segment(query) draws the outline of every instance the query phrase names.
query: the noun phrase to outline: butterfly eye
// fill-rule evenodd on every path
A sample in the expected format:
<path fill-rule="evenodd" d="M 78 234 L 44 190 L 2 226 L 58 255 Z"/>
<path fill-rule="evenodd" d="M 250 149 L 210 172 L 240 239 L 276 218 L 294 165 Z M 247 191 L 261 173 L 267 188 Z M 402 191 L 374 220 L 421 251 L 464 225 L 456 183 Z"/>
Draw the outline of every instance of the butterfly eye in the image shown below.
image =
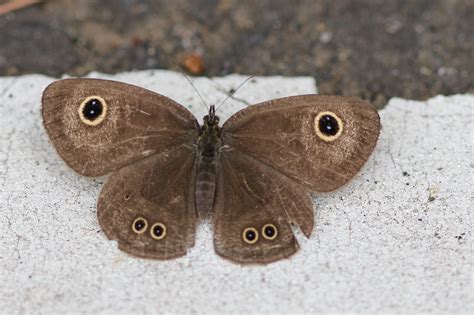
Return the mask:
<path fill-rule="evenodd" d="M 327 111 L 325 112 L 320 112 L 315 118 L 314 123 L 314 127 L 315 131 L 319 138 L 326 142 L 331 142 L 339 138 L 342 132 L 343 128 L 343 122 L 336 114 L 332 112 Z"/>
<path fill-rule="evenodd" d="M 152 238 L 156 240 L 160 240 L 164 238 L 166 236 L 167 232 L 166 226 L 164 224 L 160 223 L 154 223 L 150 230 L 150 234 Z"/>
<path fill-rule="evenodd" d="M 146 219 L 142 218 L 143 217 L 139 217 L 135 219 L 132 224 L 132 229 L 135 233 L 140 234 L 144 233 L 146 230 L 148 224 L 147 223 Z"/>
<path fill-rule="evenodd" d="M 83 101 L 79 107 L 78 113 L 81 120 L 84 124 L 91 126 L 96 126 L 100 124 L 104 120 L 107 110 L 107 105 L 104 99 L 98 96 L 90 96 Z"/>
<path fill-rule="evenodd" d="M 275 225 L 271 224 L 267 224 L 262 227 L 262 234 L 264 238 L 268 240 L 272 240 L 276 238 L 278 234 L 278 231 Z"/>
<path fill-rule="evenodd" d="M 247 228 L 243 231 L 242 236 L 244 241 L 249 244 L 253 244 L 257 242 L 259 237 L 258 232 L 255 228 Z"/>

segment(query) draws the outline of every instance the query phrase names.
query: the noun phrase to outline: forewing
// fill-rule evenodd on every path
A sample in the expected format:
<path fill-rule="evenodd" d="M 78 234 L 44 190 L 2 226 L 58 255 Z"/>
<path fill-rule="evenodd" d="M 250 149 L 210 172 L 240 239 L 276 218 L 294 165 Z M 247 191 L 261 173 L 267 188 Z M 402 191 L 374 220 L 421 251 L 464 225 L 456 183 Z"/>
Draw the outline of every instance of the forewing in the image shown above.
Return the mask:
<path fill-rule="evenodd" d="M 313 226 L 313 206 L 308 191 L 295 182 L 275 171 L 270 167 L 252 158 L 235 151 L 224 151 L 221 156 L 216 198 L 213 215 L 214 223 L 214 246 L 217 253 L 226 258 L 242 263 L 268 263 L 292 255 L 299 247 L 291 228 L 292 223 L 297 224 L 308 238 L 311 233 Z M 246 231 L 257 231 L 257 241 L 251 242 L 245 238 Z M 273 226 L 276 231 L 276 237 L 264 235 L 264 229 Z"/>
<path fill-rule="evenodd" d="M 118 245 L 120 249 L 133 255 L 146 258 L 167 259 L 185 255 L 188 248 L 194 245 L 195 226 L 197 217 L 194 200 L 195 178 L 195 160 L 194 151 L 186 147 L 182 147 L 160 153 L 123 168 L 112 174 L 104 186 L 100 194 L 98 204 L 98 218 L 102 229 L 110 240 L 118 240 Z M 159 235 L 153 231 L 153 226 L 159 226 L 164 234 Z M 141 219 L 145 224 L 134 226 Z"/>
<path fill-rule="evenodd" d="M 224 134 L 224 144 L 235 150 L 238 150 L 262 162 L 313 191 L 325 192 L 334 190 L 348 181 L 357 173 L 368 158 L 374 148 L 379 134 L 380 126 L 379 117 L 374 107 L 360 99 L 334 96 L 306 95 L 278 99 L 251 106 L 233 115 L 223 126 Z M 342 122 L 342 131 L 335 141 L 324 141 L 317 133 L 315 120 L 318 115 L 325 112 L 334 113 Z"/>
<path fill-rule="evenodd" d="M 139 87 L 123 83 L 105 80 L 93 79 L 65 79 L 54 82 L 45 89 L 42 99 L 42 112 L 45 129 L 59 154 L 69 166 L 79 173 L 86 176 L 99 176 L 109 173 L 133 162 L 147 157 L 161 151 L 186 143 L 190 143 L 197 137 L 198 129 L 198 123 L 192 114 L 181 105 L 166 97 Z M 80 113 L 80 107 L 90 98 L 96 97 L 104 101 L 106 108 L 103 119 L 98 125 L 86 124 Z"/>

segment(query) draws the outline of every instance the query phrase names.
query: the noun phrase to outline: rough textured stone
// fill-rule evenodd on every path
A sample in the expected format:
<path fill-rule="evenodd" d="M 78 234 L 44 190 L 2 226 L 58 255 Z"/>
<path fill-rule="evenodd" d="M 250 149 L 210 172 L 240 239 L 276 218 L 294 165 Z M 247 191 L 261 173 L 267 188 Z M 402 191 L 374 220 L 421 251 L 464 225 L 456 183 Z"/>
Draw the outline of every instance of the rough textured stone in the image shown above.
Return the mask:
<path fill-rule="evenodd" d="M 292 258 L 263 266 L 241 266 L 222 259 L 213 252 L 210 221 L 200 222 L 195 246 L 186 257 L 169 261 L 154 261 L 135 258 L 118 251 L 115 242 L 107 241 L 97 222 L 95 204 L 103 179 L 85 179 L 72 172 L 59 158 L 50 144 L 42 127 L 40 112 L 41 91 L 54 79 L 38 75 L 29 76 L 0 78 L 0 292 L 0 309 L 5 313 L 46 313 L 71 311 L 97 313 L 158 311 L 175 313 L 228 312 L 328 312 L 467 313 L 473 311 L 472 268 L 472 195 L 473 95 L 439 96 L 422 103 L 395 98 L 380 112 L 383 128 L 378 146 L 363 171 L 348 185 L 334 193 L 315 196 L 316 224 L 310 240 L 297 233 L 302 248 Z M 258 78 L 241 89 L 223 108 L 224 117 L 251 103 L 285 95 L 316 92 L 313 78 Z M 180 101 L 201 117 L 204 111 L 192 89 L 179 74 L 165 71 L 147 71 L 109 76 L 96 73 L 92 76 L 112 78 L 136 84 L 162 93 Z M 221 91 L 235 87 L 244 77 L 233 75 L 217 79 L 198 79 L 195 84 L 211 103 L 225 96 Z"/>

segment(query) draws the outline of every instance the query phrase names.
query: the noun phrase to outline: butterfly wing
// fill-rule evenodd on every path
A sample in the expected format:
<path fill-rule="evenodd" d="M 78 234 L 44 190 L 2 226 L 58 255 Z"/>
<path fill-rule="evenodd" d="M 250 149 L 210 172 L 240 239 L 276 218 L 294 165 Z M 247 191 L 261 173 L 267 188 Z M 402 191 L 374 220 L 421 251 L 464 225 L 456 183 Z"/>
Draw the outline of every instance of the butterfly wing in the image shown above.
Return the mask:
<path fill-rule="evenodd" d="M 291 228 L 292 223 L 299 225 L 304 234 L 309 237 L 313 227 L 313 207 L 308 191 L 296 182 L 284 176 L 270 167 L 248 156 L 237 151 L 229 151 L 221 153 L 221 158 L 214 211 L 214 246 L 217 253 L 226 258 L 243 263 L 268 263 L 291 255 L 297 250 L 298 245 Z M 251 239 L 253 233 L 256 239 Z"/>
<path fill-rule="evenodd" d="M 309 95 L 274 100 L 246 108 L 233 116 L 223 125 L 223 139 L 224 149 L 221 154 L 214 220 L 215 229 L 214 244 L 216 252 L 222 256 L 244 263 L 266 263 L 289 256 L 297 250 L 298 245 L 291 229 L 291 223 L 297 224 L 307 237 L 311 234 L 314 217 L 309 192 L 314 191 L 331 191 L 344 184 L 355 175 L 368 158 L 376 143 L 380 127 L 378 114 L 371 105 L 355 98 Z"/>
<path fill-rule="evenodd" d="M 42 111 L 45 128 L 59 154 L 69 166 L 82 175 L 99 176 L 113 172 L 101 191 L 97 207 L 99 222 L 108 239 L 117 240 L 119 248 L 133 255 L 150 258 L 165 259 L 183 255 L 194 243 L 196 215 L 194 200 L 195 166 L 195 152 L 193 147 L 198 135 L 199 126 L 193 115 L 182 106 L 166 97 L 138 87 L 113 81 L 90 79 L 68 79 L 54 82 L 43 92 Z"/>
<path fill-rule="evenodd" d="M 166 97 L 139 87 L 114 81 L 94 79 L 65 79 L 54 82 L 45 89 L 42 99 L 42 112 L 45 129 L 59 154 L 72 169 L 84 176 L 100 176 L 111 172 L 136 161 L 170 148 L 194 141 L 197 137 L 199 126 L 193 115 L 181 105 Z"/>
<path fill-rule="evenodd" d="M 237 150 L 262 162 L 313 191 L 323 192 L 332 191 L 349 181 L 360 169 L 373 151 L 379 135 L 380 123 L 378 114 L 373 106 L 359 99 L 338 96 L 304 95 L 277 99 L 249 107 L 237 113 L 227 120 L 223 126 L 224 134 L 223 142 L 231 148 Z"/>
<path fill-rule="evenodd" d="M 197 218 L 194 199 L 195 181 L 195 158 L 193 149 L 181 147 L 165 151 L 127 166 L 113 173 L 104 186 L 100 194 L 97 208 L 100 226 L 110 240 L 118 240 L 118 245 L 120 249 L 133 255 L 146 258 L 167 259 L 185 255 L 188 248 L 194 245 L 195 226 Z"/>

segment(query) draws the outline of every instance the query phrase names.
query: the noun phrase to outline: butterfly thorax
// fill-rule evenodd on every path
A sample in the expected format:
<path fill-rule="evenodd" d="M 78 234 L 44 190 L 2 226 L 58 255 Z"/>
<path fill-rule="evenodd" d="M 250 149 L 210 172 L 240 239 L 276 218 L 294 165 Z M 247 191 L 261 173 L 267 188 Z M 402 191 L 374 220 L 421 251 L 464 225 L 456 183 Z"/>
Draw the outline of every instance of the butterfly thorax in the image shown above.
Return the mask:
<path fill-rule="evenodd" d="M 196 207 L 199 214 L 206 214 L 212 210 L 214 200 L 217 174 L 218 168 L 217 169 L 220 148 L 221 146 L 221 129 L 219 126 L 219 117 L 215 115 L 214 105 L 210 107 L 209 114 L 204 117 L 198 140 L 197 165 L 195 198 L 196 196 Z"/>
<path fill-rule="evenodd" d="M 200 133 L 198 141 L 198 145 L 199 151 L 202 156 L 213 157 L 217 155 L 219 148 L 221 144 L 221 129 L 218 124 L 219 124 L 219 117 L 214 115 L 206 115 L 203 120 L 204 122 L 203 126 L 201 126 Z"/>

